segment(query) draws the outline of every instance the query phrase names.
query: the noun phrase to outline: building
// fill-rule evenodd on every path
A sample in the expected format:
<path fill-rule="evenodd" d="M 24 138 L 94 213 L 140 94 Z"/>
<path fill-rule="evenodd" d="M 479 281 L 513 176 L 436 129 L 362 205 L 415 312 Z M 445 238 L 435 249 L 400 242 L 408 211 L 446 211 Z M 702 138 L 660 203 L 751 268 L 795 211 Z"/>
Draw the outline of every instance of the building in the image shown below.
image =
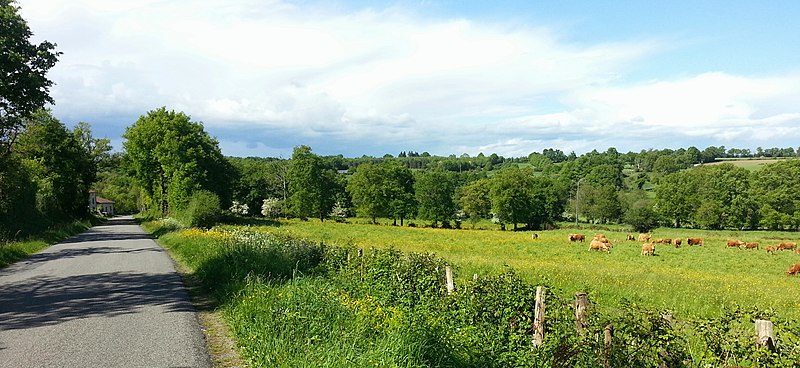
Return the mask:
<path fill-rule="evenodd" d="M 115 201 L 111 200 L 100 197 L 97 196 L 95 191 L 89 191 L 89 208 L 92 213 L 99 213 L 105 216 L 115 216 L 114 207 Z"/>

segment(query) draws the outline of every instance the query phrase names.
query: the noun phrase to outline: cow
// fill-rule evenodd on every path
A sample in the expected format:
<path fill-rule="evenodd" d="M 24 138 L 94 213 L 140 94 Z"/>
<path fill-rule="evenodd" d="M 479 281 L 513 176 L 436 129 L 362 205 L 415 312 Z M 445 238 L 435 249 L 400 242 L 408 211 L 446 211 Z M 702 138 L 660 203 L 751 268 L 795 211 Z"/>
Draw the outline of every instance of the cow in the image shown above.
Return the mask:
<path fill-rule="evenodd" d="M 777 250 L 792 250 L 796 248 L 796 243 L 794 242 L 783 242 L 778 245 Z"/>
<path fill-rule="evenodd" d="M 796 248 L 795 250 L 795 254 L 800 254 L 800 248 Z"/>
<path fill-rule="evenodd" d="M 601 242 L 596 240 L 592 240 L 590 243 L 590 247 L 589 250 L 595 250 L 603 252 L 610 252 L 610 248 L 609 244 Z"/>
<path fill-rule="evenodd" d="M 792 264 L 786 272 L 786 274 L 790 276 L 793 275 L 800 273 L 800 264 Z"/>
<path fill-rule="evenodd" d="M 774 252 L 778 249 L 774 246 L 769 246 L 766 248 L 766 252 L 769 254 L 774 254 Z"/>
<path fill-rule="evenodd" d="M 746 244 L 742 241 L 733 239 L 728 239 L 726 245 L 727 247 L 732 248 L 734 247 L 737 248 L 743 247 Z"/>
<path fill-rule="evenodd" d="M 759 249 L 759 245 L 761 245 L 757 242 L 749 242 L 745 244 L 745 249 Z"/>
<path fill-rule="evenodd" d="M 678 248 L 680 247 L 682 243 L 682 239 L 676 238 L 677 239 L 673 239 L 673 244 L 674 244 L 676 248 Z"/>
<path fill-rule="evenodd" d="M 632 234 L 627 234 L 626 237 L 626 241 L 635 241 L 636 239 L 634 235 Z"/>
<path fill-rule="evenodd" d="M 646 242 L 650 240 L 652 236 L 650 234 L 646 234 L 642 233 L 643 234 L 639 234 L 638 239 L 639 242 Z"/>
<path fill-rule="evenodd" d="M 644 256 L 654 256 L 655 250 L 655 245 L 651 243 L 645 243 L 642 247 L 641 255 Z"/>
<path fill-rule="evenodd" d="M 594 235 L 593 239 L 597 240 L 602 239 L 607 237 L 604 234 L 600 233 Z"/>
<path fill-rule="evenodd" d="M 582 243 L 585 239 L 585 235 L 581 234 L 569 234 L 569 241 L 573 242 L 577 241 L 581 241 Z"/>
<path fill-rule="evenodd" d="M 701 238 L 687 238 L 687 244 L 690 245 L 695 245 L 702 246 L 703 244 L 703 239 Z"/>
<path fill-rule="evenodd" d="M 538 238 L 538 234 L 536 233 L 532 233 L 531 238 L 533 240 L 537 240 Z"/>

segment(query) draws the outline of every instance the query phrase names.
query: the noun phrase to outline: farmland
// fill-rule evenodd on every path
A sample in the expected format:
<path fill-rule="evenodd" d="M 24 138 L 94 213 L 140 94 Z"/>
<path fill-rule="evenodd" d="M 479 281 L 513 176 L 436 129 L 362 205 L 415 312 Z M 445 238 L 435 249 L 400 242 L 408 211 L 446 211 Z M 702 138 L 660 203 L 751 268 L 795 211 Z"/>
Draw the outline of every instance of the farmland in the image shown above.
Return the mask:
<path fill-rule="evenodd" d="M 788 317 L 800 317 L 799 305 L 796 295 L 798 280 L 783 274 L 791 263 L 800 263 L 800 256 L 789 251 L 767 254 L 764 249 L 783 240 L 797 241 L 798 235 L 794 233 L 759 231 L 753 232 L 659 229 L 654 232 L 655 238 L 684 238 L 682 248 L 657 244 L 656 257 L 641 257 L 640 243 L 623 240 L 628 233 L 620 230 L 583 230 L 567 229 L 538 232 L 538 239 L 532 240 L 531 233 L 489 230 L 453 230 L 310 221 L 282 221 L 279 227 L 267 226 L 257 227 L 259 231 L 291 235 L 328 244 L 366 248 L 393 248 L 406 252 L 432 252 L 457 266 L 457 277 L 464 279 L 473 275 L 496 274 L 509 266 L 530 282 L 552 285 L 568 294 L 586 290 L 598 305 L 614 307 L 622 300 L 674 311 L 677 315 L 711 317 L 735 305 L 771 308 Z M 588 243 L 569 243 L 566 236 L 572 232 L 581 232 L 591 236 L 598 231 L 604 233 L 615 245 L 610 255 L 588 251 Z M 725 249 L 726 239 L 740 239 L 761 244 L 761 250 Z M 685 237 L 703 237 L 706 245 L 699 247 L 685 245 Z"/>

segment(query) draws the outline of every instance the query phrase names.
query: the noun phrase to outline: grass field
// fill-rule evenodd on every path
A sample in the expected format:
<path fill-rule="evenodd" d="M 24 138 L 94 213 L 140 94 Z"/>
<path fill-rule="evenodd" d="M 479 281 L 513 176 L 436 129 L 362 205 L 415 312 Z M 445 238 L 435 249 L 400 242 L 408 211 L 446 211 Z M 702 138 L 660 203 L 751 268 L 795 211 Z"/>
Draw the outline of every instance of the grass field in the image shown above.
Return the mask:
<path fill-rule="evenodd" d="M 586 290 L 594 302 L 601 306 L 614 308 L 624 300 L 654 308 L 671 310 L 679 317 L 714 317 L 735 306 L 771 309 L 788 318 L 800 318 L 799 278 L 786 276 L 785 272 L 792 263 L 800 263 L 800 255 L 785 251 L 770 255 L 763 249 L 784 240 L 798 241 L 800 234 L 780 232 L 750 232 L 659 229 L 653 233 L 655 238 L 684 238 L 684 245 L 680 248 L 658 244 L 655 257 L 640 256 L 641 243 L 624 240 L 627 233 L 620 231 L 602 231 L 615 245 L 610 254 L 588 251 L 588 243 L 571 243 L 566 239 L 569 232 L 582 232 L 590 237 L 598 231 L 569 229 L 538 232 L 538 239 L 532 241 L 530 232 L 483 230 L 454 230 L 327 222 L 290 220 L 281 222 L 279 226 L 255 227 L 258 231 L 295 236 L 334 245 L 346 245 L 364 248 L 394 248 L 406 252 L 431 252 L 456 265 L 457 278 L 464 279 L 477 275 L 496 274 L 510 266 L 528 281 L 552 286 L 567 294 Z M 761 243 L 761 250 L 726 249 L 725 241 L 732 238 Z M 685 237 L 701 237 L 706 240 L 704 246 L 686 246 Z"/>
<path fill-rule="evenodd" d="M 740 167 L 744 168 L 750 171 L 757 171 L 763 168 L 765 165 L 774 163 L 785 160 L 791 159 L 793 158 L 778 158 L 764 159 L 744 158 L 742 159 L 719 159 L 715 162 L 704 164 L 705 165 L 717 165 L 725 163 L 729 163 L 734 165 Z"/>

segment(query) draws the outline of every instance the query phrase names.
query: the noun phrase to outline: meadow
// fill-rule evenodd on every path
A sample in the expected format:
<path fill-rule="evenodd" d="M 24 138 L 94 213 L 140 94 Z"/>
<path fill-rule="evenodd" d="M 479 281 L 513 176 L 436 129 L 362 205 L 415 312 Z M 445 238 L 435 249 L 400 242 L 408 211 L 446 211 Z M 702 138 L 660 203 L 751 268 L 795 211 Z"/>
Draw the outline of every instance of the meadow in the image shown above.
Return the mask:
<path fill-rule="evenodd" d="M 785 264 L 800 260 L 800 256 L 787 251 L 770 256 L 762 250 L 725 249 L 724 242 L 728 237 L 771 244 L 790 237 L 788 233 L 687 231 L 662 229 L 655 232 L 656 237 L 705 237 L 704 246 L 657 246 L 656 257 L 640 256 L 640 243 L 625 240 L 623 228 L 549 230 L 535 233 L 491 230 L 492 223 L 479 224 L 484 230 L 454 230 L 295 220 L 272 221 L 252 220 L 249 225 L 225 225 L 206 230 L 182 227 L 176 220 L 166 220 L 144 224 L 218 303 L 218 307 L 234 335 L 241 355 L 252 366 L 286 367 L 309 366 L 342 367 L 619 367 L 714 367 L 743 366 L 797 367 L 800 357 L 800 325 L 796 317 L 797 279 L 784 275 Z M 531 343 L 535 288 L 540 285 L 546 286 L 545 335 L 543 344 L 533 349 Z M 775 324 L 778 346 L 777 351 L 757 348 L 753 334 L 753 319 L 771 319 Z M 616 244 L 610 254 L 588 251 L 588 243 L 569 243 L 567 234 L 603 232 Z M 588 292 L 591 304 L 584 334 L 575 334 L 574 292 Z M 445 289 L 445 265 L 456 269 L 456 291 L 450 295 Z M 604 329 L 613 325 L 613 342 L 604 343 Z"/>
<path fill-rule="evenodd" d="M 536 232 L 538 239 L 532 239 L 532 232 L 415 228 L 368 224 L 289 220 L 277 226 L 256 227 L 258 231 L 295 236 L 328 244 L 364 248 L 392 248 L 407 252 L 432 252 L 456 265 L 456 278 L 465 279 L 477 275 L 497 274 L 510 266 L 528 282 L 555 286 L 567 293 L 588 292 L 591 300 L 600 305 L 614 308 L 624 301 L 671 311 L 679 316 L 715 317 L 736 305 L 772 309 L 791 318 L 800 318 L 800 277 L 788 277 L 785 272 L 791 264 L 800 263 L 800 255 L 787 250 L 768 255 L 765 248 L 783 241 L 798 241 L 800 234 L 783 232 L 753 231 L 711 231 L 661 228 L 653 232 L 653 238 L 682 238 L 682 247 L 657 244 L 655 257 L 641 257 L 641 242 L 624 240 L 629 233 L 622 228 L 566 229 Z M 590 237 L 597 233 L 604 233 L 615 245 L 609 254 L 588 250 L 588 242 L 568 242 L 568 233 L 583 233 Z M 760 250 L 747 250 L 725 247 L 728 238 L 760 243 Z M 686 237 L 704 237 L 704 246 L 686 246 Z"/>

